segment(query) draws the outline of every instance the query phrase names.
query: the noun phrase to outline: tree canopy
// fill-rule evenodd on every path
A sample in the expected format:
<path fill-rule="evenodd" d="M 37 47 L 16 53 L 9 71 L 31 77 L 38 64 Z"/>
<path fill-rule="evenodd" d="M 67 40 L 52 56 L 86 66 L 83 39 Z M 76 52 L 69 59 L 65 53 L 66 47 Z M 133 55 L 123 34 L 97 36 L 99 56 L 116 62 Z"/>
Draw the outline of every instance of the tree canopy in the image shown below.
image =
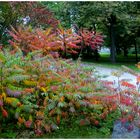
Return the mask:
<path fill-rule="evenodd" d="M 105 43 L 104 45 L 110 48 L 111 59 L 112 63 L 116 61 L 116 55 L 123 52 L 126 57 L 128 53 L 128 49 L 134 47 L 137 53 L 137 45 L 138 39 L 140 35 L 140 3 L 135 1 L 123 2 L 124 1 L 118 2 L 91 2 L 93 1 L 85 2 L 79 2 L 81 1 L 74 2 L 70 2 L 62 1 L 60 2 L 1 2 L 0 5 L 0 44 L 5 43 L 6 38 L 8 38 L 7 30 L 9 29 L 11 25 L 16 28 L 17 25 L 22 24 L 26 21 L 30 26 L 45 28 L 49 26 L 53 27 L 53 28 L 57 27 L 59 23 L 66 29 L 72 28 L 76 30 L 78 29 L 87 28 L 88 30 L 92 30 L 100 32 L 105 35 Z"/>
<path fill-rule="evenodd" d="M 92 29 L 101 31 L 107 36 L 106 40 L 106 44 L 107 46 L 111 46 L 111 57 L 113 62 L 115 62 L 115 59 L 116 53 L 120 53 L 118 52 L 123 51 L 126 56 L 127 54 L 127 49 L 135 45 L 135 41 L 140 35 L 140 6 L 139 2 L 55 2 L 57 3 L 49 2 L 44 2 L 43 4 L 49 7 L 55 14 L 58 19 L 62 22 L 65 27 L 70 27 L 74 24 L 78 25 L 79 29 L 85 27 L 89 29 Z"/>

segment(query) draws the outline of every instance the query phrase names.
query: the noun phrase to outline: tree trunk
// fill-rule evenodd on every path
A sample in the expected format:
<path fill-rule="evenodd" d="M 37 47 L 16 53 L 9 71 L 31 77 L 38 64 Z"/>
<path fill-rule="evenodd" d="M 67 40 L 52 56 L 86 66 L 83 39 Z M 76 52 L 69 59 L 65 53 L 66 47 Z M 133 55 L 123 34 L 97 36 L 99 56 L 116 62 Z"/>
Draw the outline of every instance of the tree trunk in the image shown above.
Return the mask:
<path fill-rule="evenodd" d="M 63 34 L 63 41 L 64 53 L 64 58 L 66 58 L 67 54 L 67 49 L 65 39 L 65 34 Z"/>
<path fill-rule="evenodd" d="M 82 38 L 80 45 L 81 45 L 81 49 L 78 57 L 79 59 L 80 57 L 83 52 L 83 48 L 84 50 L 85 44 L 84 39 L 81 33 L 79 32 L 78 31 L 78 36 L 79 34 Z M 83 29 L 81 29 L 81 32 L 83 32 Z"/>
<path fill-rule="evenodd" d="M 2 34 L 0 34 L 0 45 L 2 43 L 1 38 L 2 40 Z"/>
<path fill-rule="evenodd" d="M 121 54 L 121 50 L 118 46 L 116 49 L 116 54 L 119 55 Z"/>
<path fill-rule="evenodd" d="M 94 52 L 95 56 L 95 60 L 98 61 L 99 59 L 99 53 L 97 48 Z"/>
<path fill-rule="evenodd" d="M 65 49 L 64 52 L 64 56 L 66 59 L 67 54 L 67 50 L 65 42 L 64 44 Z"/>
<path fill-rule="evenodd" d="M 124 57 L 128 57 L 128 51 L 126 47 L 123 48 Z"/>
<path fill-rule="evenodd" d="M 2 35 L 3 31 L 1 29 L 0 34 L 0 44 L 2 44 Z"/>
<path fill-rule="evenodd" d="M 137 63 L 138 61 L 138 53 L 137 49 L 136 38 L 134 40 L 135 51 L 136 57 L 135 55 L 136 61 Z"/>
<path fill-rule="evenodd" d="M 114 24 L 111 24 L 110 27 L 110 32 L 111 42 L 111 46 L 110 50 L 111 54 L 110 55 L 112 64 L 113 63 L 117 62 L 116 61 L 116 50 L 115 41 L 115 37 Z"/>

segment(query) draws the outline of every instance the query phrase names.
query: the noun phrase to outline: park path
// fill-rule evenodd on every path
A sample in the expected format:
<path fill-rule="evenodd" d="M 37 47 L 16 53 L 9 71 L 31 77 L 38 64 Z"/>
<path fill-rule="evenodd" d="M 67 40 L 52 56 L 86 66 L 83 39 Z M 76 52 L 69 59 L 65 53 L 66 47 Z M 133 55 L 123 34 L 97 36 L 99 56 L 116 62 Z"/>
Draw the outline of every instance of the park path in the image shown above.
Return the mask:
<path fill-rule="evenodd" d="M 116 72 L 120 70 L 121 69 L 109 68 L 108 68 L 100 66 L 95 66 L 95 68 L 97 72 L 98 75 L 99 73 L 99 75 L 104 77 L 101 77 L 101 80 L 113 81 L 115 84 L 116 86 L 118 82 L 118 78 L 112 75 L 112 72 Z M 131 83 L 135 85 L 136 85 L 136 76 L 133 75 L 127 72 L 125 72 L 120 76 L 119 80 L 120 78 L 120 80 L 125 79 Z"/>

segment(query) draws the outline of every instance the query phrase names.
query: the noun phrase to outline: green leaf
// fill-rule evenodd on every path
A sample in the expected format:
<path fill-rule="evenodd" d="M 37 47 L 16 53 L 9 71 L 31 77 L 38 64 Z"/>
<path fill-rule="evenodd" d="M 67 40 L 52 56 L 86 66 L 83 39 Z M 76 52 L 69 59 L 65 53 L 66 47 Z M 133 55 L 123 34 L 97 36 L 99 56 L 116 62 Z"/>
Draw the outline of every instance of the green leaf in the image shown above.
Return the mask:
<path fill-rule="evenodd" d="M 51 110 L 55 108 L 56 107 L 56 103 L 54 102 L 50 103 L 48 106 L 48 110 Z"/>
<path fill-rule="evenodd" d="M 11 105 L 14 107 L 17 107 L 17 105 L 19 102 L 20 101 L 16 98 L 15 97 L 13 101 L 12 99 Z"/>
<path fill-rule="evenodd" d="M 30 76 L 26 75 L 21 75 L 15 74 L 17 75 L 13 75 L 9 77 L 7 77 L 7 81 L 12 82 L 14 81 L 19 82 L 30 78 Z"/>
<path fill-rule="evenodd" d="M 99 110 L 103 109 L 103 106 L 99 104 L 93 104 L 94 109 Z"/>
<path fill-rule="evenodd" d="M 5 56 L 1 51 L 0 53 L 0 61 L 4 63 L 6 60 Z"/>
<path fill-rule="evenodd" d="M 56 112 L 59 116 L 62 112 L 60 108 L 57 108 L 56 111 Z"/>
<path fill-rule="evenodd" d="M 59 102 L 57 106 L 61 108 L 62 106 L 62 108 L 66 106 L 67 104 L 64 102 Z"/>
<path fill-rule="evenodd" d="M 78 100 L 76 99 L 81 99 L 82 98 L 81 95 L 77 94 L 72 95 L 74 96 L 74 99 Z"/>
<path fill-rule="evenodd" d="M 28 105 L 23 105 L 22 107 L 21 105 L 21 110 L 26 111 L 24 112 L 30 113 L 32 109 L 32 106 Z"/>

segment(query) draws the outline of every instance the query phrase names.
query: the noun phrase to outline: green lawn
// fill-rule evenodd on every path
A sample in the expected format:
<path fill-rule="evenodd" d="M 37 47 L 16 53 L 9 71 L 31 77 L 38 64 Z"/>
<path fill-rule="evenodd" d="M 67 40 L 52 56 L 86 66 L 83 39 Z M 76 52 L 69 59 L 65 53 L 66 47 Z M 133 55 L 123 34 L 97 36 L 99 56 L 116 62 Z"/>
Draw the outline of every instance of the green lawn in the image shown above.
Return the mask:
<path fill-rule="evenodd" d="M 127 58 L 121 55 L 117 56 L 117 62 L 113 64 L 113 63 L 110 62 L 110 58 L 109 54 L 101 54 L 99 60 L 97 61 L 94 60 L 96 59 L 83 59 L 82 62 L 86 64 L 91 64 L 92 66 L 92 64 L 96 66 L 101 66 L 105 67 L 114 68 L 116 69 L 121 68 L 122 65 L 124 65 L 138 72 L 140 72 L 140 70 L 135 66 L 136 62 L 135 60 L 135 56 L 134 54 L 128 55 L 128 56 Z M 139 56 L 140 58 L 140 53 Z"/>
<path fill-rule="evenodd" d="M 99 125 L 96 127 L 93 125 L 80 126 L 79 123 L 81 116 L 74 118 L 72 117 L 70 118 L 66 121 L 61 121 L 61 125 L 60 123 L 59 127 L 60 128 L 55 131 L 50 133 L 47 133 L 41 136 L 36 136 L 33 134 L 33 130 L 23 128 L 23 127 L 18 129 L 16 125 L 17 124 L 11 123 L 7 124 L 9 125 L 3 124 L 3 128 L 0 132 L 0 138 L 39 138 L 43 139 L 56 138 L 54 139 L 61 138 L 90 138 L 94 139 L 103 138 L 103 139 L 107 138 L 107 139 L 111 138 L 112 131 L 113 129 L 113 125 L 115 120 L 118 119 L 119 115 L 117 111 L 108 115 L 106 119 L 104 121 L 100 121 Z"/>
<path fill-rule="evenodd" d="M 99 129 L 93 126 L 80 126 L 75 122 L 71 122 L 69 123 L 65 123 L 60 125 L 59 129 L 54 132 L 51 133 L 47 133 L 42 136 L 38 136 L 30 135 L 30 130 L 18 129 L 13 126 L 9 126 L 4 130 L 0 133 L 0 138 L 43 138 L 49 139 L 48 138 L 79 138 L 110 138 L 112 134 L 107 131 L 106 135 L 105 133 L 106 129 Z"/>
<path fill-rule="evenodd" d="M 61 122 L 61 124 L 58 130 L 54 132 L 46 134 L 38 138 L 69 138 L 80 138 L 78 139 L 87 138 L 98 139 L 100 138 L 107 139 L 111 138 L 112 131 L 113 129 L 113 125 L 114 121 L 118 118 L 118 114 L 119 113 L 115 112 L 109 115 L 108 115 L 105 121 L 101 121 L 99 125 L 100 126 L 95 127 L 94 125 L 80 126 L 79 123 L 79 119 L 75 118 L 73 118 L 70 120 L 66 122 Z M 79 116 L 78 118 L 80 118 Z M 37 138 L 36 136 L 35 138 Z"/>
<path fill-rule="evenodd" d="M 63 125 L 63 127 L 59 127 L 61 128 L 55 132 L 48 134 L 45 135 L 40 138 L 81 138 L 79 139 L 86 138 L 110 138 L 110 134 L 105 135 L 99 131 L 96 127 L 86 126 L 81 126 L 83 127 L 76 125 L 71 126 L 70 124 L 66 125 Z"/>

